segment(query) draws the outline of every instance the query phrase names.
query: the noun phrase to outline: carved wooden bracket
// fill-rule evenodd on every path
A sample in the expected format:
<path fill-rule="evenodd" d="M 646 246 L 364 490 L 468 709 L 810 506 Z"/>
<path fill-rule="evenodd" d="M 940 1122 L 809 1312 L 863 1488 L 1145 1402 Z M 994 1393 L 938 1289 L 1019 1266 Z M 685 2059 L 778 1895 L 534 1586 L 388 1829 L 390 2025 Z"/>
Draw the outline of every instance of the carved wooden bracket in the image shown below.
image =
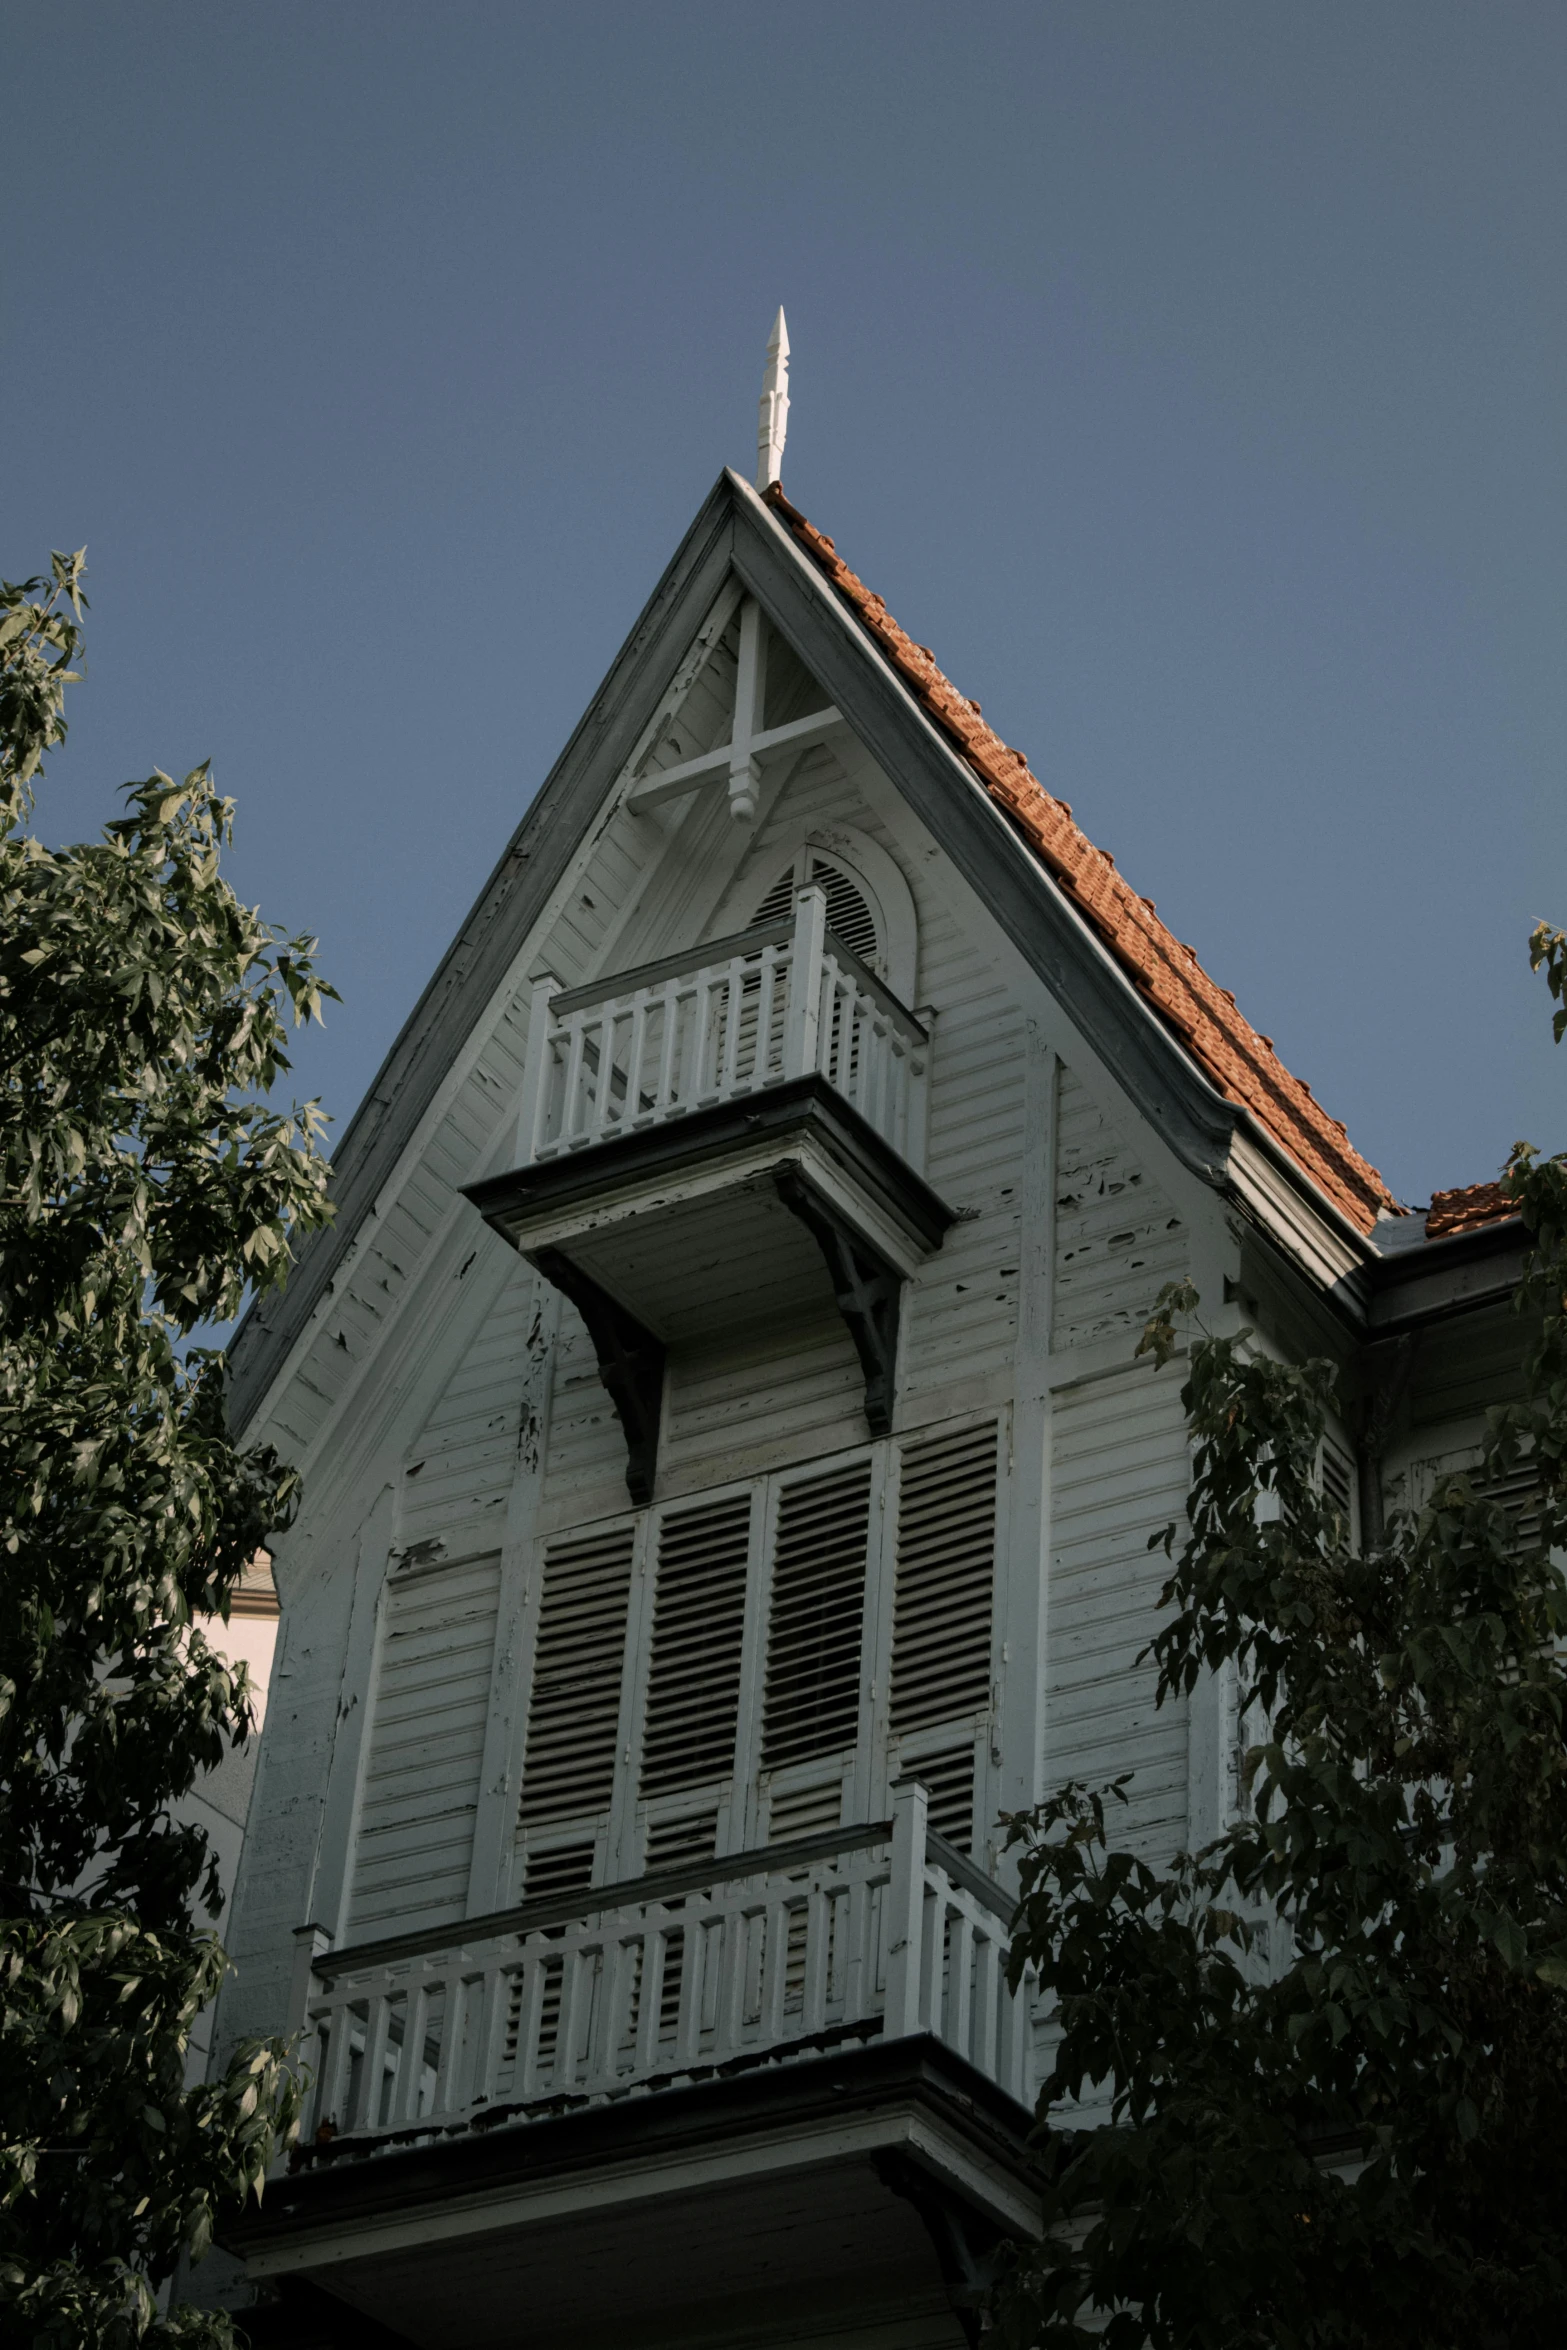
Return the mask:
<path fill-rule="evenodd" d="M 889 1435 L 892 1426 L 902 1275 L 808 1183 L 794 1165 L 777 1169 L 773 1178 L 780 1198 L 816 1240 L 824 1258 L 838 1308 L 856 1348 L 865 1378 L 865 1415 L 873 1435 Z"/>
<path fill-rule="evenodd" d="M 643 1506 L 652 1500 L 656 1471 L 666 1347 L 560 1249 L 546 1248 L 528 1253 L 536 1268 L 577 1307 L 594 1346 L 601 1380 L 621 1422 L 627 1442 L 626 1482 L 633 1502 Z"/>
<path fill-rule="evenodd" d="M 997 2226 L 898 2149 L 883 2149 L 872 2156 L 873 2166 L 889 2191 L 912 2204 L 930 2238 L 951 2308 L 971 2350 L 978 2350 L 987 2325 L 987 2303 L 1001 2274 L 1006 2245 Z"/>

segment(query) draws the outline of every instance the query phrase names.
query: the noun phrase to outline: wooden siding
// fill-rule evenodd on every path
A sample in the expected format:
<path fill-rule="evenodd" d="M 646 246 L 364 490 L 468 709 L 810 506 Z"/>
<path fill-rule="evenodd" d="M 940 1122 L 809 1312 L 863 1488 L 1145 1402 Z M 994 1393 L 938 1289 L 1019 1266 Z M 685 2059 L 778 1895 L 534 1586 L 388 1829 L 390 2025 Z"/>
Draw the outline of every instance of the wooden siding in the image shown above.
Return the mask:
<path fill-rule="evenodd" d="M 454 1921 L 465 1912 L 499 1588 L 499 1558 L 419 1570 L 387 1586 L 367 1761 L 364 1772 L 348 1933 L 355 1940 Z"/>
<path fill-rule="evenodd" d="M 840 1315 L 832 1308 L 789 1324 L 733 1334 L 714 1344 L 682 1351 L 671 1359 L 659 1470 L 672 1487 L 695 1486 L 742 1473 L 741 1462 L 756 1453 L 792 1457 L 851 1444 L 863 1435 L 864 1375 Z"/>
<path fill-rule="evenodd" d="M 543 1482 L 544 1503 L 562 1524 L 582 1522 L 625 1505 L 626 1447 L 624 1433 L 599 1375 L 596 1353 L 580 1316 L 565 1300 L 560 1308 Z"/>
<path fill-rule="evenodd" d="M 432 1545 L 450 1549 L 459 1534 L 466 1549 L 499 1541 L 517 1460 L 520 1410 L 536 1279 L 525 1262 L 501 1260 L 498 1291 L 480 1330 L 432 1410 L 404 1468 L 398 1522 L 399 1547 L 421 1551 Z M 476 1264 L 469 1277 L 495 1279 Z"/>
<path fill-rule="evenodd" d="M 1058 1101 L 1054 1345 L 1056 1349 L 1140 1330 L 1161 1287 L 1186 1271 L 1188 1237 L 1172 1205 L 1148 1176 L 1127 1136 L 1102 1113 L 1079 1079 L 1063 1066 Z"/>
<path fill-rule="evenodd" d="M 1177 1365 L 1157 1373 L 1145 1362 L 1058 1393 L 1053 1409 L 1052 1548 L 1047 1639 L 1046 1785 L 1073 1778 L 1104 1784 L 1128 1770 L 1134 1774 L 1128 1809 L 1112 1818 L 1112 1835 L 1127 1831 L 1140 1848 L 1167 1855 L 1185 1836 L 1188 1768 L 1186 1707 L 1176 1700 L 1154 1709 L 1154 1667 L 1138 1658 L 1157 1622 L 1157 1598 L 1168 1569 L 1162 1552 L 1149 1552 L 1148 1536 L 1182 1514 L 1189 1480 L 1189 1459 Z"/>

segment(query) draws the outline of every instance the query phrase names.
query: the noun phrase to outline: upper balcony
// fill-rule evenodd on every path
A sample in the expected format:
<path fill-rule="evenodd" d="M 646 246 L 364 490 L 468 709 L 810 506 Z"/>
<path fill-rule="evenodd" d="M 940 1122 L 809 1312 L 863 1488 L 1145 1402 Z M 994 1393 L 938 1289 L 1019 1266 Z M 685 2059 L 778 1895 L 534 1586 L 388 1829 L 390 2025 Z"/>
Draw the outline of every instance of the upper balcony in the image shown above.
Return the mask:
<path fill-rule="evenodd" d="M 580 1308 L 628 1439 L 628 1483 L 636 1500 L 651 1498 L 666 1351 L 740 1325 L 767 1326 L 831 1300 L 847 1325 L 865 1373 L 865 1416 L 876 1434 L 891 1427 L 901 1283 L 941 1241 L 954 1215 L 923 1180 L 931 1034 L 828 927 L 825 892 L 814 884 L 798 891 L 791 922 L 759 926 L 565 992 L 548 978 L 535 983 L 515 1169 L 468 1188 L 479 1212 Z"/>

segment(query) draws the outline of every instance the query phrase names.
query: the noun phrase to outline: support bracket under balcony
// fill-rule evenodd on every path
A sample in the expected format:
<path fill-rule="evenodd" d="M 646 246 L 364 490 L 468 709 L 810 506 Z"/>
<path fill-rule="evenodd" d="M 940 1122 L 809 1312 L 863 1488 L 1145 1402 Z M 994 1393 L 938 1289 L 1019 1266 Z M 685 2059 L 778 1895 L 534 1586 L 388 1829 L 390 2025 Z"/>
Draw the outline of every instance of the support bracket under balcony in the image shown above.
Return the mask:
<path fill-rule="evenodd" d="M 902 1275 L 835 1208 L 820 1190 L 810 1184 L 796 1165 L 786 1165 L 776 1169 L 774 1179 L 779 1198 L 815 1238 L 824 1259 L 838 1309 L 856 1349 L 865 1379 L 865 1416 L 874 1436 L 892 1432 Z"/>
<path fill-rule="evenodd" d="M 656 1470 L 666 1351 L 663 1343 L 560 1249 L 548 1247 L 528 1252 L 537 1270 L 575 1306 L 587 1329 L 597 1357 L 599 1375 L 623 1427 L 627 1445 L 626 1483 L 634 1504 L 643 1505 L 652 1500 Z"/>
<path fill-rule="evenodd" d="M 901 2150 L 888 2148 L 871 2157 L 877 2173 L 889 2191 L 911 2204 L 925 2227 L 935 2253 L 951 2308 L 971 2350 L 978 2350 L 985 2324 L 985 2304 L 999 2279 L 1006 2240 L 994 2221 L 957 2195 Z"/>

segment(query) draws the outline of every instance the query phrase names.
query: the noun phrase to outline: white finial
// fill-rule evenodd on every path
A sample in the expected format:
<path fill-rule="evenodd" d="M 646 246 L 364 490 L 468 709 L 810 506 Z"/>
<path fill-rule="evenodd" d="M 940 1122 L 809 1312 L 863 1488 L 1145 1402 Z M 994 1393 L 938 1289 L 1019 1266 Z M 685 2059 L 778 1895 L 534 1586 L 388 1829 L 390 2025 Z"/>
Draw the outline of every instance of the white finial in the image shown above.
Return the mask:
<path fill-rule="evenodd" d="M 789 344 L 783 309 L 780 305 L 767 348 L 768 362 L 759 409 L 756 487 L 759 493 L 781 479 L 781 464 L 786 438 L 789 403 L 788 380 Z"/>

